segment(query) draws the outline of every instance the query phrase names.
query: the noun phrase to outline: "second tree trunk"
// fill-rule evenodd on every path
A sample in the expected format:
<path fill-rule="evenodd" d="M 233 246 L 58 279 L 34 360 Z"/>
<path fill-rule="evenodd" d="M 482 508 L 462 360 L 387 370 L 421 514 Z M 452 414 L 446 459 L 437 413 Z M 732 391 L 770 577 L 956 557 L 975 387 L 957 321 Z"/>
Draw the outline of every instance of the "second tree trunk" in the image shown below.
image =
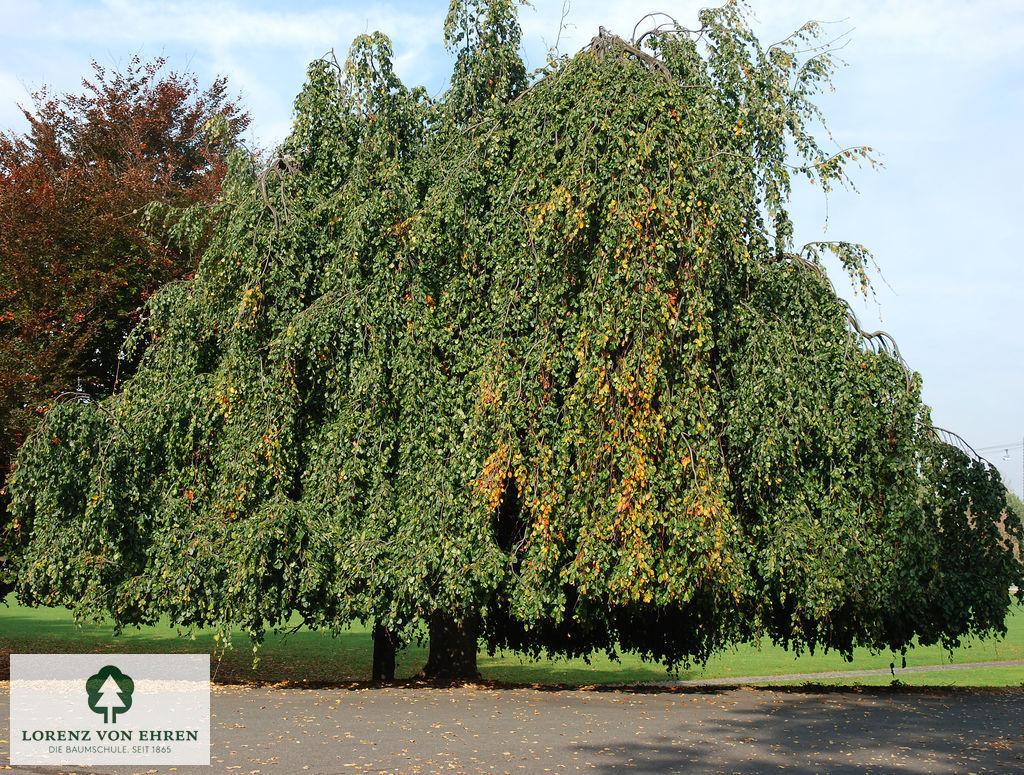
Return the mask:
<path fill-rule="evenodd" d="M 424 678 L 450 680 L 454 679 L 473 680 L 478 678 L 477 656 L 478 623 L 475 616 L 468 616 L 461 614 L 457 617 L 441 611 L 432 614 L 429 624 L 429 654 L 427 663 L 422 672 Z"/>

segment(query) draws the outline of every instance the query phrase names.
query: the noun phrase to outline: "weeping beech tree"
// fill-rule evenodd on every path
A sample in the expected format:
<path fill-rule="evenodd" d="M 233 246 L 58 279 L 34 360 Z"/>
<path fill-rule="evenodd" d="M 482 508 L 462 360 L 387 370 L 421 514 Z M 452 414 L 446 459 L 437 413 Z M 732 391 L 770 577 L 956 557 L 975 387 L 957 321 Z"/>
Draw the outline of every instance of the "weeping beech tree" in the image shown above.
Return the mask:
<path fill-rule="evenodd" d="M 793 649 L 904 649 L 912 640 L 953 646 L 965 635 L 999 634 L 1022 566 L 1013 553 L 1022 525 L 1009 516 L 997 472 L 931 426 L 918 375 L 908 370 L 887 336 L 862 331 L 821 270 L 823 251 L 837 254 L 855 282 L 867 290 L 870 255 L 853 243 L 794 246 L 786 208 L 792 175 L 805 175 L 825 188 L 844 183 L 848 163 L 870 160 L 867 147 L 824 151 L 811 133 L 821 117 L 811 100 L 832 71 L 812 23 L 785 42 L 762 49 L 735 4 L 702 12 L 696 31 L 669 22 L 629 41 L 603 31 L 583 51 L 528 79 L 517 53 L 520 34 L 513 0 L 455 1 L 444 32 L 457 61 L 450 91 L 436 99 L 402 84 L 391 69 L 391 43 L 380 33 L 356 39 L 346 63 L 315 61 L 295 107 L 294 131 L 264 169 L 236 154 L 196 278 L 167 286 L 154 297 L 131 345 L 143 352 L 139 372 L 112 398 L 57 405 L 24 448 L 10 483 L 14 526 L 5 537 L 9 573 L 23 603 L 70 606 L 82 617 L 105 615 L 121 626 L 168 618 L 182 626 L 242 627 L 257 638 L 298 614 L 311 627 L 339 631 L 354 620 L 373 624 L 381 650 L 374 666 L 386 676 L 394 645 L 430 635 L 429 675 L 474 675 L 477 645 L 565 655 L 628 651 L 676 667 L 731 644 L 766 637 Z M 152 211 L 179 232 L 200 227 L 188 213 Z"/>

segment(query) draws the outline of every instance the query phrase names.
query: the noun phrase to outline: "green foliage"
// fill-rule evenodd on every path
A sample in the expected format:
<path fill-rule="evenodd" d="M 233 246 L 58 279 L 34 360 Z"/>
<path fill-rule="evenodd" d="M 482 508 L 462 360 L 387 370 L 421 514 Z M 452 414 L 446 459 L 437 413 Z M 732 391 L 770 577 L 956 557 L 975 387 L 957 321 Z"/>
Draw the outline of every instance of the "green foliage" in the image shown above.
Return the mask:
<path fill-rule="evenodd" d="M 194 76 L 166 71 L 162 58 L 146 63 L 135 57 L 120 71 L 109 72 L 95 62 L 81 94 L 52 95 L 45 88 L 32 95 L 32 108 L 22 108 L 29 129 L 23 134 L 0 132 L 0 530 L 4 529 L 7 506 L 4 487 L 16 449 L 41 417 L 42 409 L 65 393 L 80 392 L 106 397 L 131 372 L 133 364 L 118 357 L 125 337 L 139 321 L 140 308 L 159 286 L 193 272 L 202 250 L 207 214 L 220 192 L 233 135 L 248 126 L 249 118 L 228 95 L 226 80 L 218 79 L 203 91 Z M 178 226 L 178 239 L 167 241 L 147 223 L 148 204 Z M 187 230 L 191 240 L 179 239 Z"/>
<path fill-rule="evenodd" d="M 472 116 L 492 104 L 506 104 L 527 86 L 526 70 L 518 53 L 521 33 L 516 14 L 517 0 L 453 0 L 444 27 L 445 46 L 457 56 L 455 68 L 451 81 L 452 87 L 447 100 L 457 119 Z"/>
<path fill-rule="evenodd" d="M 83 617 L 107 612 L 119 623 L 152 622 L 162 613 L 181 625 L 241 626 L 257 638 L 298 612 L 312 626 L 336 631 L 354 619 L 378 622 L 413 637 L 435 610 L 478 619 L 488 646 L 577 655 L 620 649 L 675 665 L 762 635 L 796 649 L 898 648 L 1002 631 L 1009 584 L 1022 577 L 1006 536 L 1020 538 L 1020 519 L 1001 517 L 1005 504 L 998 474 L 935 437 L 920 399 L 920 382 L 878 338 L 863 337 L 820 270 L 819 251 L 833 247 L 857 282 L 865 280 L 866 251 L 851 244 L 794 249 L 786 206 L 793 171 L 828 187 L 845 181 L 845 167 L 868 149 L 825 153 L 813 139 L 814 95 L 831 73 L 827 49 L 800 63 L 797 50 L 816 40 L 816 26 L 763 51 L 734 5 L 702 13 L 700 31 L 664 27 L 635 45 L 602 33 L 588 51 L 556 63 L 527 89 L 515 48 L 519 37 L 510 2 L 453 3 L 445 34 L 458 55 L 452 90 L 437 102 L 397 81 L 384 35 L 359 37 L 344 68 L 316 61 L 297 103 L 294 132 L 259 175 L 236 156 L 221 215 L 194 280 L 165 287 L 150 303 L 142 367 L 120 393 L 100 404 L 57 407 L 24 450 L 11 484 L 19 530 L 31 540 L 15 566 L 21 600 L 74 606 Z"/>
<path fill-rule="evenodd" d="M 871 654 L 859 649 L 848 664 L 838 653 L 798 655 L 763 642 L 730 648 L 712 657 L 706 664 L 670 676 L 662 667 L 622 653 L 614 661 L 598 653 L 586 659 L 542 658 L 537 660 L 515 653 L 480 654 L 480 673 L 484 679 L 523 683 L 588 685 L 637 683 L 647 681 L 728 678 L 881 669 L 886 673 L 877 677 L 883 684 L 892 679 L 888 667 L 894 661 L 892 653 Z M 252 644 L 244 633 L 234 632 L 231 648 L 215 655 L 212 679 L 218 683 L 257 681 L 273 684 L 367 679 L 371 674 L 372 628 L 355 623 L 336 637 L 323 631 L 311 631 L 295 627 L 301 622 L 297 617 L 283 633 L 268 633 L 258 650 L 258 662 L 254 664 Z M 116 636 L 110 624 L 78 625 L 70 612 L 59 608 L 28 608 L 17 605 L 12 597 L 0 602 L 0 653 L 165 653 L 172 652 L 205 653 L 220 651 L 212 630 L 198 630 L 189 639 L 165 621 L 139 628 L 128 627 Z M 1013 605 L 1006 619 L 1007 633 L 1003 640 L 983 642 L 968 640 L 952 652 L 937 646 L 912 645 L 905 654 L 906 667 L 959 665 L 959 670 L 899 675 L 906 682 L 976 686 L 1021 685 L 1024 675 L 1024 645 L 1024 606 Z M 411 644 L 399 654 L 398 676 L 411 677 L 419 671 L 427 657 L 426 649 Z M 963 663 L 1008 662 L 1008 666 L 983 669 L 963 669 Z M 821 680 L 830 684 L 872 683 L 867 677 Z M 898 669 L 903 660 L 894 660 Z"/>
<path fill-rule="evenodd" d="M 1020 497 L 1008 490 L 1005 495 L 1006 495 L 1007 503 L 1008 507 L 1018 519 L 1024 520 L 1024 501 Z"/>

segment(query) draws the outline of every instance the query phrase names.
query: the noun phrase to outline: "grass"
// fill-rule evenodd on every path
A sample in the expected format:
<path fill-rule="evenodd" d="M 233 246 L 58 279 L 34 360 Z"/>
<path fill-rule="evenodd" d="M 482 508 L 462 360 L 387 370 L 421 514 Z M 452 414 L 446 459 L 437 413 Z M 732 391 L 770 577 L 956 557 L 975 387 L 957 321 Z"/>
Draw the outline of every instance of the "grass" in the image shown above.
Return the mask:
<path fill-rule="evenodd" d="M 354 626 L 337 638 L 329 634 L 300 630 L 288 635 L 270 635 L 258 653 L 259 661 L 254 668 L 251 642 L 240 633 L 232 637 L 233 649 L 219 651 L 211 632 L 200 632 L 190 639 L 166 624 L 127 631 L 116 637 L 107 625 L 76 626 L 68 610 L 19 607 L 10 599 L 0 607 L 0 656 L 11 653 L 140 652 L 212 653 L 216 681 L 225 683 L 302 681 L 327 682 L 366 680 L 370 674 L 372 645 L 369 628 Z M 741 646 L 712 658 L 702 671 L 699 667 L 671 677 L 663 668 L 624 654 L 617 663 L 600 654 L 586 664 L 583 660 L 545 659 L 533 661 L 512 653 L 480 654 L 479 664 L 483 678 L 502 682 L 580 685 L 774 675 L 888 668 L 894 657 L 857 650 L 851 663 L 832 653 L 796 656 L 770 644 Z M 907 667 L 1024 659 L 1024 610 L 1015 604 L 1007 621 L 1008 633 L 1004 640 L 973 641 L 949 654 L 938 646 L 911 648 L 906 657 Z M 909 685 L 950 686 L 1018 686 L 1024 684 L 1024 665 L 897 674 L 898 680 Z M 412 677 L 426 661 L 426 649 L 412 644 L 398 655 L 397 676 Z M 889 685 L 893 676 L 887 675 L 822 680 L 829 685 Z M 0 662 L 0 678 L 6 678 L 6 658 Z"/>

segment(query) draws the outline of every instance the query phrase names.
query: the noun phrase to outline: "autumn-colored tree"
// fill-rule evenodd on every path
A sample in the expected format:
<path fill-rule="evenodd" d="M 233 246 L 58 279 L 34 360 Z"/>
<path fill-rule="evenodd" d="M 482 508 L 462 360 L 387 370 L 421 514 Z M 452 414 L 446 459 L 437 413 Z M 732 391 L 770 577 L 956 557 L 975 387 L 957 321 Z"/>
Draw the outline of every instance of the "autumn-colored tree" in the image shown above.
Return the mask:
<path fill-rule="evenodd" d="M 670 22 L 628 39 L 605 33 L 528 84 L 516 51 L 519 33 L 513 0 L 453 0 L 445 35 L 458 57 L 451 89 L 437 101 L 403 85 L 391 68 L 391 43 L 380 33 L 357 38 L 345 67 L 316 61 L 296 102 L 295 130 L 261 174 L 232 165 L 222 211 L 194 279 L 164 288 L 149 301 L 143 365 L 109 400 L 57 405 L 23 448 L 10 483 L 19 539 L 6 572 L 24 603 L 73 606 L 78 614 L 140 624 L 165 616 L 184 626 L 242 627 L 256 637 L 299 614 L 309 626 L 339 631 L 354 619 L 373 623 L 381 643 L 430 636 L 428 675 L 473 676 L 478 645 L 571 655 L 627 650 L 675 666 L 760 635 L 793 648 L 904 648 L 914 640 L 953 646 L 963 635 L 999 633 L 1023 567 L 1013 553 L 1021 521 L 1008 514 L 999 474 L 931 425 L 920 382 L 885 335 L 862 331 L 821 270 L 821 250 L 834 249 L 858 284 L 867 282 L 868 255 L 856 244 L 795 246 L 786 206 L 792 174 L 805 174 L 824 188 L 843 183 L 849 162 L 869 156 L 866 148 L 825 149 L 815 139 L 815 91 L 829 83 L 830 59 L 813 23 L 767 50 L 756 41 L 737 2 L 701 13 L 697 30 Z M 386 676 L 391 664 L 382 647 L 377 669 Z"/>
<path fill-rule="evenodd" d="M 30 127 L 23 135 L 8 131 L 0 136 L 0 488 L 6 479 L 12 454 L 48 404 L 65 390 L 107 396 L 127 369 L 118 356 L 127 331 L 139 320 L 141 305 L 159 285 L 193 272 L 201 246 L 154 238 L 146 225 L 147 205 L 156 201 L 180 209 L 217 200 L 232 137 L 248 125 L 250 119 L 228 95 L 226 79 L 220 78 L 203 91 L 192 75 L 168 71 L 162 58 L 146 63 L 135 57 L 122 71 L 112 72 L 94 63 L 91 77 L 82 81 L 83 93 L 53 96 L 45 89 L 33 95 L 32 107 L 22 109 Z"/>

